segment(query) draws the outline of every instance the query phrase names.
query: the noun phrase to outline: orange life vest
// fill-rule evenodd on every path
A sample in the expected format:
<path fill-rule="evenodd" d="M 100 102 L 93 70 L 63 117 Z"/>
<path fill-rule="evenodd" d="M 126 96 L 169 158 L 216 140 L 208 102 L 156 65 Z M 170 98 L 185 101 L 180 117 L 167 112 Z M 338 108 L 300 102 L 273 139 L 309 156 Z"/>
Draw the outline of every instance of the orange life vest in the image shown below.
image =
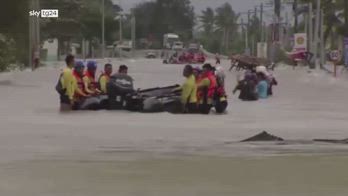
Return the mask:
<path fill-rule="evenodd" d="M 98 88 L 98 85 L 95 79 L 95 76 L 90 73 L 91 72 L 86 71 L 85 75 L 90 81 L 88 88 L 89 89 L 94 91 L 94 90 Z"/>
<path fill-rule="evenodd" d="M 209 99 L 213 99 L 214 97 L 217 85 L 216 79 L 215 75 L 211 72 L 208 72 L 208 73 L 204 75 L 198 79 L 197 78 L 198 85 L 202 80 L 207 79 L 209 79 L 210 83 L 210 84 L 207 88 L 199 90 L 197 93 L 197 99 L 200 100 L 204 99 L 205 98 Z"/>
<path fill-rule="evenodd" d="M 83 80 L 83 76 L 82 78 L 76 71 L 73 71 L 73 75 L 77 81 L 77 87 L 83 92 L 85 92 L 84 84 Z M 75 98 L 80 98 L 81 96 L 76 93 L 74 93 Z"/>

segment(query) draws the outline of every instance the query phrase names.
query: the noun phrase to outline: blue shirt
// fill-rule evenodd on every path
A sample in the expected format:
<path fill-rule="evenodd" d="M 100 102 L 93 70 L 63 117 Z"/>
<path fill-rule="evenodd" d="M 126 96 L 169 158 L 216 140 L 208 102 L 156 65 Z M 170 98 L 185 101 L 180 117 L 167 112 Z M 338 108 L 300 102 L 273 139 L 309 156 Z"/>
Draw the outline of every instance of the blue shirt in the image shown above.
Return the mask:
<path fill-rule="evenodd" d="M 268 85 L 267 81 L 263 80 L 259 82 L 257 86 L 257 90 L 258 96 L 259 98 L 264 99 L 268 97 Z"/>

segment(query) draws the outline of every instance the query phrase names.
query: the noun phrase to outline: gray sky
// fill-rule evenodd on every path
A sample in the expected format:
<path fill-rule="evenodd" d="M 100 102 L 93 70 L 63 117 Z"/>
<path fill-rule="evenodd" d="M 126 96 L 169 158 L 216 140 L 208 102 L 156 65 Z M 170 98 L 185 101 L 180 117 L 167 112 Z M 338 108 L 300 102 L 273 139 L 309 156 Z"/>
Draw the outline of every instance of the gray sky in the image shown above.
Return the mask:
<path fill-rule="evenodd" d="M 229 2 L 232 6 L 234 10 L 238 12 L 241 11 L 243 12 L 248 10 L 248 9 L 252 8 L 257 5 L 260 5 L 261 2 L 264 2 L 268 0 L 191 0 L 191 1 L 195 8 L 196 13 L 201 13 L 199 12 L 207 7 L 210 7 L 215 8 L 227 2 Z M 132 7 L 134 7 L 137 3 L 149 1 L 151 0 L 112 0 L 116 3 L 120 3 L 122 7 L 126 10 L 128 10 Z"/>
<path fill-rule="evenodd" d="M 262 2 L 264 3 L 268 2 L 272 2 L 275 0 L 191 0 L 191 2 L 195 9 L 196 14 L 201 14 L 201 11 L 208 7 L 215 8 L 220 6 L 227 2 L 230 3 L 234 11 L 238 13 L 241 12 L 247 12 L 249 8 L 250 9 L 254 9 L 256 5 L 257 6 L 259 7 Z M 114 2 L 115 3 L 120 4 L 123 9 L 127 11 L 134 6 L 139 3 L 149 1 L 155 1 L 153 0 L 113 0 Z M 272 20 L 273 8 L 265 8 L 263 9 L 267 12 L 268 9 L 268 13 L 265 13 L 264 18 L 268 22 Z M 288 12 L 290 21 L 292 19 L 291 18 L 289 10 L 288 8 L 286 12 L 284 12 L 286 9 L 282 11 L 282 15 L 285 19 L 285 13 Z M 246 15 L 242 15 L 242 19 L 243 17 L 246 21 Z"/>

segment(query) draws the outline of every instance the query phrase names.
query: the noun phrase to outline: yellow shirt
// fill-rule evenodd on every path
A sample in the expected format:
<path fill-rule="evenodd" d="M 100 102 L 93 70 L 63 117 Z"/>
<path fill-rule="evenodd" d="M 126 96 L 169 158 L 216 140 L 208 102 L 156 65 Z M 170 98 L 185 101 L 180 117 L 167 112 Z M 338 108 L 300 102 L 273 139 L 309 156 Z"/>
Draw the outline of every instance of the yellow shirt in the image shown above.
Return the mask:
<path fill-rule="evenodd" d="M 73 100 L 75 91 L 77 88 L 77 82 L 74 76 L 71 68 L 64 68 L 62 74 L 61 80 L 60 80 L 63 89 L 66 89 L 66 95 L 70 98 L 68 99 Z"/>
<path fill-rule="evenodd" d="M 105 95 L 107 92 L 107 84 L 109 81 L 109 77 L 105 76 L 107 75 L 102 75 L 99 80 L 99 84 L 101 89 L 100 89 Z"/>
<path fill-rule="evenodd" d="M 192 75 L 188 77 L 182 86 L 181 102 L 182 104 L 186 104 L 187 102 L 192 103 L 196 103 L 197 101 L 197 87 L 195 77 L 196 76 Z"/>
<path fill-rule="evenodd" d="M 85 92 L 87 92 L 88 94 L 92 94 L 95 92 L 93 91 L 95 90 L 91 89 L 90 88 L 92 82 L 90 78 L 86 76 L 84 76 L 83 79 L 84 86 L 85 90 L 84 88 Z"/>
<path fill-rule="evenodd" d="M 208 78 L 204 78 L 206 79 L 201 80 L 199 84 L 198 85 L 199 90 L 201 88 L 208 88 L 210 85 L 210 80 Z M 211 104 L 213 103 L 213 99 L 212 98 L 208 98 L 207 100 L 207 104 Z M 205 100 L 201 99 L 199 100 L 200 104 L 203 104 L 203 101 Z"/>
<path fill-rule="evenodd" d="M 210 85 L 210 80 L 207 78 L 206 78 L 202 80 L 201 81 L 198 85 L 198 88 L 209 87 Z"/>

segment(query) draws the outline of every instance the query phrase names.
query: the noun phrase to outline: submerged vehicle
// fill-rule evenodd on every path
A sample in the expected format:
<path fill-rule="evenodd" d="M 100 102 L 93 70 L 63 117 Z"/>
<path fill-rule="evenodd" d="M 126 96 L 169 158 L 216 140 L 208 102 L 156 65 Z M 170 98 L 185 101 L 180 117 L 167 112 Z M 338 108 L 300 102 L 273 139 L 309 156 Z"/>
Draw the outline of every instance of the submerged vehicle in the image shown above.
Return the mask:
<path fill-rule="evenodd" d="M 173 54 L 169 59 L 166 59 L 162 62 L 165 64 L 203 64 L 206 60 L 206 59 L 205 55 L 201 52 L 193 52 L 189 50 L 184 52 L 179 55 L 178 53 Z"/>

